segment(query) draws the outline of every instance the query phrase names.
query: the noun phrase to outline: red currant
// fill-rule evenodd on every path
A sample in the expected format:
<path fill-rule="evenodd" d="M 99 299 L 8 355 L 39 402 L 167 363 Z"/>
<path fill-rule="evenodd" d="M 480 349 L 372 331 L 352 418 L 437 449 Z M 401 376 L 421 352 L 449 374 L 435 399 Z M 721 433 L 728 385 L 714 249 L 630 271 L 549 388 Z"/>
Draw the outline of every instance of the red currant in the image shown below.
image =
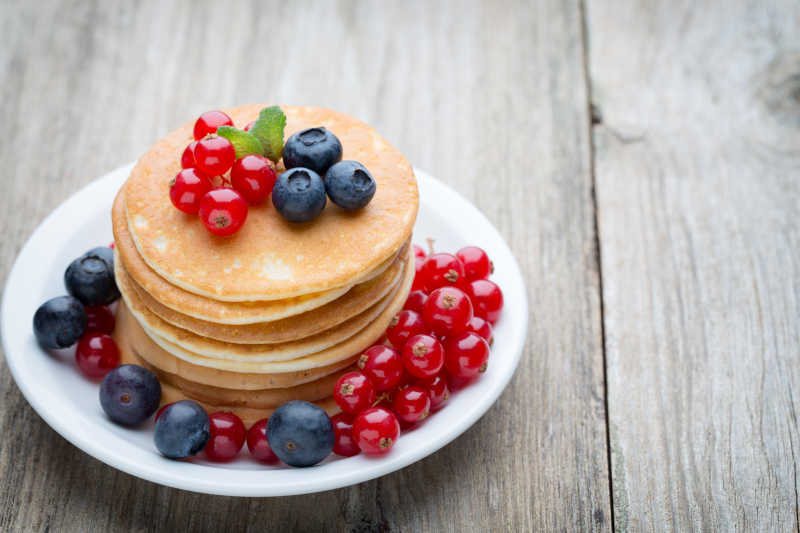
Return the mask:
<path fill-rule="evenodd" d="M 400 433 L 400 425 L 394 414 L 387 409 L 380 407 L 373 407 L 362 412 L 354 419 L 352 433 L 354 439 L 361 450 L 369 454 L 380 454 L 388 452 L 394 445 Z"/>
<path fill-rule="evenodd" d="M 422 420 L 427 417 L 430 412 L 431 404 L 431 400 L 426 388 L 419 386 L 413 385 L 397 392 L 393 401 L 393 411 L 400 420 L 412 424 Z"/>
<path fill-rule="evenodd" d="M 233 189 L 223 187 L 212 190 L 205 194 L 200 203 L 199 214 L 202 221 L 208 230 L 212 233 L 219 236 L 226 236 L 231 235 L 239 230 L 246 220 L 249 206 L 240 193 Z"/>
<path fill-rule="evenodd" d="M 490 350 L 488 343 L 478 334 L 471 332 L 465 332 L 449 338 L 445 341 L 445 366 L 449 374 L 458 378 L 473 378 L 484 372 L 487 367 Z"/>
<path fill-rule="evenodd" d="M 157 421 L 158 419 L 165 410 L 171 405 L 176 402 L 171 402 L 166 404 L 165 404 L 159 408 L 159 409 L 156 413 L 154 421 Z"/>
<path fill-rule="evenodd" d="M 412 285 L 411 290 L 414 291 L 418 290 L 423 291 L 425 290 L 425 286 L 423 277 L 422 272 L 424 265 L 424 260 L 415 258 L 415 276 Z"/>
<path fill-rule="evenodd" d="M 187 146 L 182 154 L 181 159 L 181 167 L 185 169 L 195 167 L 194 149 L 197 144 L 197 141 L 191 141 Z"/>
<path fill-rule="evenodd" d="M 445 355 L 442 344 L 436 339 L 429 335 L 421 334 L 409 338 L 402 350 L 401 355 L 405 369 L 408 373 L 417 378 L 430 378 L 437 374 L 441 369 L 444 363 Z"/>
<path fill-rule="evenodd" d="M 115 242 L 113 241 L 109 244 L 109 248 L 114 249 L 115 247 Z"/>
<path fill-rule="evenodd" d="M 493 343 L 493 329 L 490 323 L 481 317 L 475 316 L 469 321 L 466 330 L 476 333 L 486 340 L 490 347 Z"/>
<path fill-rule="evenodd" d="M 266 436 L 266 430 L 268 419 L 265 418 L 258 421 L 252 426 L 247 433 L 247 446 L 250 453 L 256 460 L 266 463 L 275 463 L 279 462 L 279 458 L 274 453 L 271 449 Z"/>
<path fill-rule="evenodd" d="M 493 265 L 485 251 L 479 247 L 473 246 L 468 246 L 459 250 L 456 255 L 464 266 L 465 278 L 466 281 L 472 281 L 478 279 L 486 279 L 493 271 Z"/>
<path fill-rule="evenodd" d="M 450 391 L 455 391 L 460 390 L 472 382 L 476 378 L 466 378 L 454 376 L 450 374 L 446 374 L 447 381 L 448 387 Z"/>
<path fill-rule="evenodd" d="M 419 246 L 415 244 L 413 246 L 413 250 L 415 258 L 420 262 L 424 262 L 427 256 L 426 252 Z"/>
<path fill-rule="evenodd" d="M 343 412 L 354 415 L 370 407 L 375 400 L 375 390 L 369 379 L 362 372 L 348 372 L 340 377 L 336 383 L 333 396 L 337 404 Z"/>
<path fill-rule="evenodd" d="M 357 365 L 363 374 L 367 377 L 374 387 L 376 391 L 383 391 L 391 389 L 399 385 L 404 377 L 404 367 L 399 353 L 391 347 L 383 345 L 375 345 L 366 350 L 359 358 Z"/>
<path fill-rule="evenodd" d="M 426 333 L 429 331 L 426 327 L 421 315 L 415 311 L 403 310 L 396 315 L 391 321 L 389 327 L 386 331 L 387 338 L 392 345 L 398 348 L 402 348 L 410 337 L 419 334 Z"/>
<path fill-rule="evenodd" d="M 446 377 L 441 373 L 433 377 L 423 380 L 419 380 L 417 384 L 427 389 L 430 399 L 431 404 L 430 407 L 432 410 L 441 406 L 447 402 L 450 396 L 449 389 Z"/>
<path fill-rule="evenodd" d="M 464 282 L 464 267 L 460 260 L 452 254 L 446 253 L 437 253 L 428 257 L 425 261 L 422 268 L 421 273 L 426 292 L 429 292 L 446 285 L 455 286 L 462 286 Z"/>
<path fill-rule="evenodd" d="M 89 307 L 88 305 L 85 309 L 87 317 L 87 325 L 85 330 L 85 334 L 90 333 L 104 333 L 110 335 L 115 330 L 115 318 L 112 312 L 105 306 Z"/>
<path fill-rule="evenodd" d="M 201 201 L 206 193 L 211 190 L 212 186 L 210 178 L 195 168 L 188 168 L 180 171 L 172 181 L 170 185 L 170 198 L 174 206 L 181 211 L 191 214 L 196 214 L 199 209 Z"/>
<path fill-rule="evenodd" d="M 333 452 L 338 455 L 346 457 L 354 456 L 360 453 L 360 449 L 353 437 L 353 420 L 348 414 L 340 413 L 331 418 L 334 430 L 334 441 Z"/>
<path fill-rule="evenodd" d="M 476 280 L 469 283 L 467 287 L 467 294 L 469 295 L 474 307 L 474 314 L 494 324 L 500 317 L 503 305 L 503 295 L 501 289 L 493 282 L 489 280 Z"/>
<path fill-rule="evenodd" d="M 423 312 L 424 304 L 428 297 L 424 291 L 420 290 L 415 290 L 410 292 L 403 309 L 411 310 L 421 315 Z"/>
<path fill-rule="evenodd" d="M 215 133 L 218 127 L 225 125 L 232 126 L 234 125 L 232 119 L 226 114 L 221 111 L 209 111 L 202 114 L 197 120 L 194 126 L 193 135 L 195 140 L 203 139 L 206 135 Z"/>
<path fill-rule="evenodd" d="M 241 193 L 250 205 L 262 204 L 271 193 L 276 179 L 276 175 L 267 158 L 259 155 L 248 155 L 235 162 L 231 170 L 231 183 L 234 189 Z"/>
<path fill-rule="evenodd" d="M 209 415 L 210 429 L 210 436 L 205 446 L 204 450 L 206 455 L 209 460 L 219 462 L 229 461 L 237 455 L 243 446 L 247 434 L 244 424 L 238 416 L 229 412 L 216 412 Z"/>
<path fill-rule="evenodd" d="M 199 170 L 210 176 L 215 176 L 222 175 L 232 167 L 236 159 L 235 150 L 231 142 L 227 138 L 216 136 L 200 139 L 194 149 L 194 154 L 196 166 Z"/>
<path fill-rule="evenodd" d="M 250 130 L 255 123 L 256 121 L 254 120 L 250 122 L 244 127 L 244 131 L 250 131 Z"/>
<path fill-rule="evenodd" d="M 85 375 L 91 378 L 102 378 L 110 371 L 119 365 L 120 357 L 119 351 L 116 343 L 112 337 L 103 333 L 91 333 L 83 336 L 78 343 L 75 356 L 78 367 Z"/>
<path fill-rule="evenodd" d="M 473 315 L 472 303 L 466 293 L 455 287 L 446 286 L 432 291 L 425 304 L 423 315 L 425 325 L 438 335 L 443 336 L 452 335 L 464 331 Z"/>

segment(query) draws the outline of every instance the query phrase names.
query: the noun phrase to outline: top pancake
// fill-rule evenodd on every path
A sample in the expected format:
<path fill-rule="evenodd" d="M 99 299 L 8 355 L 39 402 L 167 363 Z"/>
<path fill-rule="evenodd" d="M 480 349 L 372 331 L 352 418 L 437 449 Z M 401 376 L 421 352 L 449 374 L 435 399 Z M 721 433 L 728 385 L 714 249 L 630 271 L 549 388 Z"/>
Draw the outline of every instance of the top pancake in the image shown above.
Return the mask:
<path fill-rule="evenodd" d="M 343 159 L 357 160 L 366 166 L 376 180 L 377 190 L 371 202 L 361 210 L 348 212 L 329 202 L 321 215 L 309 223 L 289 223 L 279 216 L 270 202 L 250 209 L 246 223 L 238 233 L 230 237 L 217 237 L 206 231 L 198 217 L 182 213 L 173 207 L 169 198 L 169 182 L 180 169 L 180 155 L 192 138 L 193 123 L 189 123 L 160 140 L 139 160 L 125 186 L 126 215 L 131 236 L 141 256 L 150 267 L 167 280 L 187 291 L 221 301 L 278 300 L 355 284 L 389 258 L 409 239 L 418 209 L 418 191 L 412 168 L 403 155 L 384 140 L 369 126 L 347 115 L 323 108 L 281 106 L 287 117 L 286 138 L 298 130 L 323 125 L 339 138 L 343 147 Z M 263 105 L 251 105 L 226 110 L 239 128 L 257 117 Z"/>

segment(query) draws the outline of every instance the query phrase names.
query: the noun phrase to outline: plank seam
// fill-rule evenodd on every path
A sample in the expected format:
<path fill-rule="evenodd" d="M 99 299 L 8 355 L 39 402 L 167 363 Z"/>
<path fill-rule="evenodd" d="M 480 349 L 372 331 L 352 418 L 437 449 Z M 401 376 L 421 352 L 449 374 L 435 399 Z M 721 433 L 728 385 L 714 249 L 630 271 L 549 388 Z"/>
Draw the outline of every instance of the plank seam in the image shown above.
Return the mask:
<path fill-rule="evenodd" d="M 606 451 L 608 482 L 611 531 L 616 531 L 611 450 L 610 422 L 608 396 L 608 377 L 606 351 L 605 310 L 603 283 L 603 274 L 601 256 L 601 247 L 599 229 L 599 209 L 595 168 L 595 148 L 593 132 L 595 126 L 602 124 L 602 116 L 600 110 L 592 103 L 592 85 L 590 75 L 589 42 L 586 0 L 580 0 L 581 37 L 582 41 L 582 54 L 588 122 L 589 152 L 589 171 L 591 179 L 591 198 L 593 211 L 594 253 L 598 277 L 598 284 L 600 311 L 600 324 L 603 366 L 603 391 L 606 438 Z"/>

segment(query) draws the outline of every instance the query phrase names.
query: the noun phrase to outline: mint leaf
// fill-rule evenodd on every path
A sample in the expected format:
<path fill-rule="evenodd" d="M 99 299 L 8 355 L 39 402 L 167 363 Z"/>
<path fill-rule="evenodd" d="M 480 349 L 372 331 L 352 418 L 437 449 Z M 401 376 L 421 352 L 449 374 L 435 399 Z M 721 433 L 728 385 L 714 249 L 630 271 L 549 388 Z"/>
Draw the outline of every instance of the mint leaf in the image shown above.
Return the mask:
<path fill-rule="evenodd" d="M 227 139 L 231 142 L 235 150 L 237 159 L 253 154 L 260 155 L 264 155 L 264 150 L 258 138 L 250 132 L 240 130 L 230 126 L 221 126 L 216 130 L 218 135 Z"/>
<path fill-rule="evenodd" d="M 286 123 L 286 117 L 282 110 L 277 106 L 272 106 L 263 109 L 260 113 L 259 117 L 249 131 L 251 133 L 257 137 L 264 149 L 264 155 L 276 163 L 281 158 L 284 141 L 284 130 Z"/>

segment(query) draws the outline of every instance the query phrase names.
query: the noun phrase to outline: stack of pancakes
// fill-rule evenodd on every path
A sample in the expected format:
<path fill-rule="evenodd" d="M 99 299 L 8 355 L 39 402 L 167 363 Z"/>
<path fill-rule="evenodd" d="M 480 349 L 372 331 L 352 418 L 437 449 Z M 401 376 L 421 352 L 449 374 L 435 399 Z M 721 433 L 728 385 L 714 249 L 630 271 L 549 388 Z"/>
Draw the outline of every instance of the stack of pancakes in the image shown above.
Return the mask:
<path fill-rule="evenodd" d="M 163 404 L 188 397 L 210 411 L 234 411 L 247 425 L 270 414 L 275 407 L 289 400 L 311 400 L 332 413 L 337 409 L 331 396 L 337 377 L 351 369 L 360 354 L 379 339 L 408 296 L 415 271 L 409 242 L 418 207 L 418 195 L 413 170 L 405 158 L 365 124 L 343 114 L 320 108 L 283 106 L 287 119 L 286 136 L 308 127 L 325 126 L 341 140 L 345 158 L 364 163 L 377 182 L 377 192 L 366 208 L 350 213 L 329 202 L 320 217 L 309 223 L 293 224 L 281 219 L 270 202 L 250 208 L 244 227 L 232 237 L 217 237 L 206 231 L 198 217 L 182 213 L 170 205 L 169 182 L 180 169 L 180 153 L 191 140 L 192 124 L 188 124 L 159 141 L 138 163 L 115 200 L 112 215 L 115 244 L 115 272 L 123 300 L 117 312 L 116 336 L 124 363 L 137 363 L 153 370 L 161 381 Z M 226 111 L 239 128 L 255 119 L 263 106 L 246 106 Z"/>

